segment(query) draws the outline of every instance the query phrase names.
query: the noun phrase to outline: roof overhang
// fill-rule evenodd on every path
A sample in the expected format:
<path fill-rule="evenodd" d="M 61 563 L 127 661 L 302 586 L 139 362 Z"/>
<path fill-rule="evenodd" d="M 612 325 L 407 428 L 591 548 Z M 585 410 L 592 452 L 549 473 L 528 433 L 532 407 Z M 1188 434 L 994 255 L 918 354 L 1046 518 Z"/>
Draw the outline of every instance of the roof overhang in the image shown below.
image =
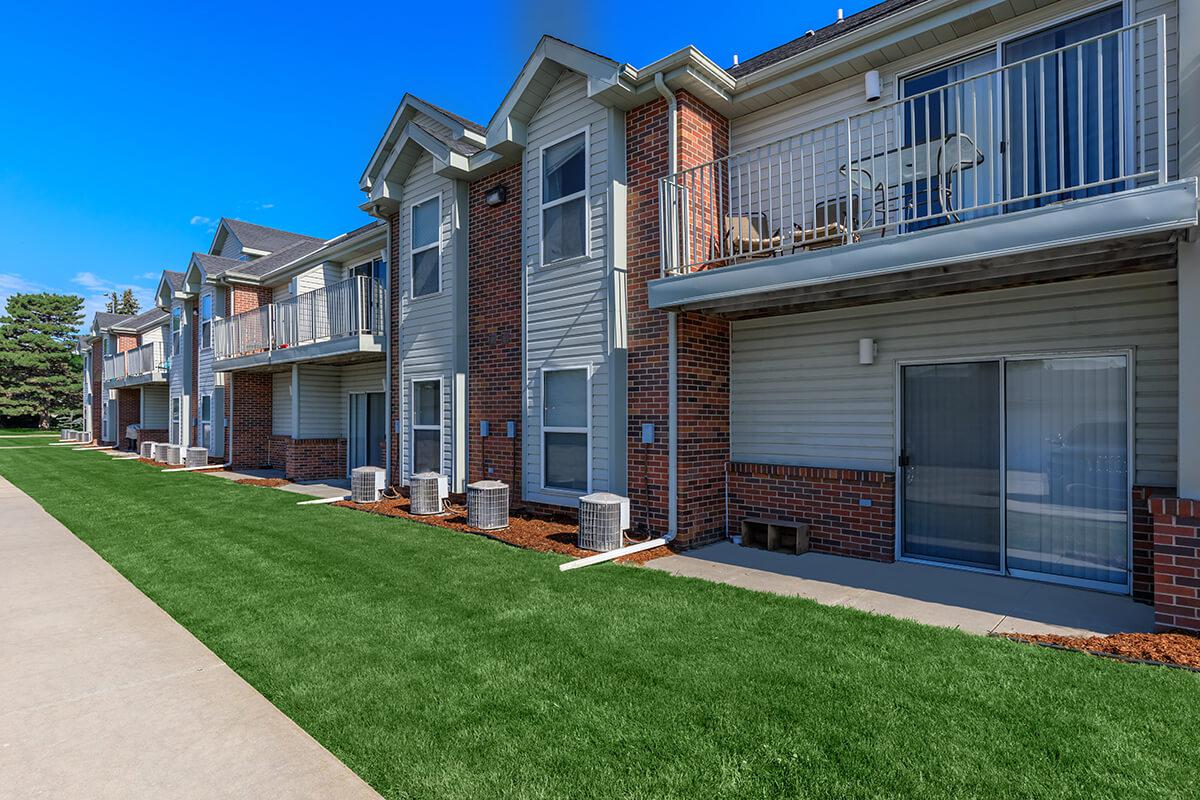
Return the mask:
<path fill-rule="evenodd" d="M 415 122 L 409 121 L 404 126 L 387 156 L 373 173 L 367 198 L 360 207 L 376 216 L 392 214 L 398 210 L 402 192 L 402 187 L 420 157 L 426 153 L 432 156 L 436 173 L 453 178 L 466 178 L 471 176 L 470 156 L 455 151 Z"/>
<path fill-rule="evenodd" d="M 377 145 L 360 179 L 359 185 L 362 190 L 369 193 L 381 174 L 387 176 L 385 165 L 391 158 L 394 151 L 418 112 L 438 121 L 451 131 L 451 135 L 456 141 L 482 148 L 484 144 L 484 137 L 478 133 L 469 129 L 458 120 L 417 97 L 406 93 L 395 111 L 383 137 Z M 439 142 L 442 148 L 449 150 L 443 143 Z M 462 156 L 464 166 L 467 156 Z"/>
<path fill-rule="evenodd" d="M 1145 243 L 1197 225 L 1197 178 L 1188 179 L 1009 214 L 991 216 L 910 234 L 891 236 L 818 251 L 771 258 L 651 281 L 648 286 L 649 307 L 666 310 L 699 310 L 732 316 L 787 312 L 818 298 L 833 298 L 868 289 L 878 295 L 887 284 L 902 294 L 910 292 L 914 282 L 935 279 L 946 285 L 966 271 L 991 264 L 1017 274 L 1036 263 L 1048 269 L 1065 269 L 1064 263 L 1053 263 L 1045 254 L 1078 261 L 1085 273 L 1112 268 L 1125 247 L 1136 262 Z"/>

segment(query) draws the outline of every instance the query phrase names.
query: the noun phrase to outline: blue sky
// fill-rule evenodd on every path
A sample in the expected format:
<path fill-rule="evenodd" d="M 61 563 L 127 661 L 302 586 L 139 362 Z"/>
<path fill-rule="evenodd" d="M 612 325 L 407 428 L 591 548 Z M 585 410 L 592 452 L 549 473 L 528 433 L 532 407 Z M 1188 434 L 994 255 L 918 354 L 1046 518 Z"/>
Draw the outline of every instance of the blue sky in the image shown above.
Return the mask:
<path fill-rule="evenodd" d="M 104 3 L 12 4 L 0 36 L 0 284 L 0 304 L 13 291 L 64 290 L 84 295 L 89 313 L 102 306 L 104 291 L 134 288 L 147 308 L 161 269 L 184 267 L 191 252 L 208 248 L 214 221 L 224 215 L 316 236 L 332 236 L 366 222 L 356 181 L 403 93 L 408 91 L 485 124 L 543 32 L 639 67 L 690 43 L 724 66 L 738 53 L 743 59 L 833 21 L 840 6 L 848 16 L 870 2 L 755 2 L 752 13 L 726 3 L 578 4 L 540 1 L 506 5 L 478 3 L 240 4 Z"/>

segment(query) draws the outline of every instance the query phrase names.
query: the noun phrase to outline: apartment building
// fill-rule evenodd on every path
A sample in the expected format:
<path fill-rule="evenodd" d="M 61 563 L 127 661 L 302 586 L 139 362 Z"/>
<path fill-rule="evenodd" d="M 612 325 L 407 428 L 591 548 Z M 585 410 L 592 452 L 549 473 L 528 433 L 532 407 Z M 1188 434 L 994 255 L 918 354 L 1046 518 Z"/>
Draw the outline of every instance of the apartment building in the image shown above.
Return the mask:
<path fill-rule="evenodd" d="M 1200 23 L 1176 1 L 890 0 L 725 68 L 692 47 L 638 68 L 545 36 L 485 125 L 406 94 L 361 174 L 362 209 L 379 222 L 326 241 L 248 249 L 233 220 L 160 301 L 184 333 L 192 317 L 212 320 L 212 408 L 225 408 L 223 444 L 235 466 L 277 466 L 293 477 L 343 476 L 357 464 L 383 464 L 395 486 L 428 469 L 446 474 L 456 492 L 484 477 L 508 481 L 519 503 L 573 510 L 582 494 L 605 489 L 631 498 L 633 528 L 693 547 L 771 523 L 805 525 L 813 551 L 884 561 L 907 560 L 1124 594 L 1155 604 L 1160 624 L 1200 629 L 1195 519 L 1200 517 L 1200 246 L 1195 244 L 1200 120 L 1185 98 L 1198 96 L 1197 45 L 1179 32 Z M 208 286 L 214 292 L 210 313 L 186 307 Z"/>

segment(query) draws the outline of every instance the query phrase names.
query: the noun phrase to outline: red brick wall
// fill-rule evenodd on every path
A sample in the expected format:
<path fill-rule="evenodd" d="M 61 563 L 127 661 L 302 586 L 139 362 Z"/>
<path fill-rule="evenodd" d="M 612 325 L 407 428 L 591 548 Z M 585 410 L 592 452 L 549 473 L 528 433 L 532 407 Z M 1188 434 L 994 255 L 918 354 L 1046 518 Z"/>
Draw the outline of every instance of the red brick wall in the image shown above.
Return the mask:
<path fill-rule="evenodd" d="M 228 374 L 229 391 L 233 392 L 231 420 L 230 426 L 232 442 L 230 461 L 234 468 L 262 468 L 270 465 L 270 455 L 268 443 L 271 435 L 273 387 L 271 373 L 245 373 L 233 372 Z"/>
<path fill-rule="evenodd" d="M 346 476 L 347 452 L 345 439 L 288 439 L 285 475 L 290 480 L 340 479 Z"/>
<path fill-rule="evenodd" d="M 1162 494 L 1164 490 L 1135 486 L 1132 492 L 1132 546 L 1133 554 L 1132 573 L 1132 597 L 1139 602 L 1153 603 L 1154 595 L 1154 556 L 1153 541 L 1154 529 L 1153 518 L 1149 510 L 1149 502 L 1154 493 Z"/>
<path fill-rule="evenodd" d="M 269 453 L 268 462 L 270 467 L 276 469 L 282 469 L 286 471 L 288 450 L 291 440 L 291 436 L 277 435 L 271 435 L 269 439 Z"/>
<path fill-rule="evenodd" d="M 388 216 L 388 249 L 390 262 L 388 266 L 390 316 L 387 334 L 388 340 L 388 357 L 390 361 L 390 398 L 388 438 L 391 455 L 389 482 L 393 486 L 402 484 L 401 435 L 396 432 L 396 421 L 400 419 L 401 388 L 400 349 L 398 340 L 400 305 L 400 284 L 408 276 L 408 266 L 398 262 L 400 252 L 399 241 L 400 219 L 398 213 Z"/>
<path fill-rule="evenodd" d="M 520 498 L 522 416 L 521 309 L 522 234 L 521 227 L 521 163 L 470 185 L 469 202 L 468 432 L 469 480 L 493 479 L 503 481 L 516 488 L 512 497 Z M 507 200 L 499 206 L 489 207 L 484 200 L 485 193 L 499 184 L 507 188 Z M 483 420 L 490 423 L 490 437 L 480 437 L 480 424 Z M 516 438 L 506 437 L 507 421 L 516 422 Z"/>
<path fill-rule="evenodd" d="M 731 533 L 739 533 L 742 520 L 748 516 L 809 523 L 810 548 L 814 551 L 888 562 L 894 561 L 895 531 L 895 483 L 893 474 L 882 472 L 741 463 L 729 464 L 729 520 Z"/>
<path fill-rule="evenodd" d="M 147 442 L 164 443 L 168 442 L 169 436 L 169 432 L 164 429 L 143 429 L 138 432 L 137 446 L 137 450 L 140 454 L 143 443 Z"/>
<path fill-rule="evenodd" d="M 230 295 L 226 306 L 231 309 L 230 316 L 252 310 L 272 302 L 272 290 L 267 287 L 236 284 L 230 287 Z"/>
<path fill-rule="evenodd" d="M 91 429 L 93 440 L 100 440 L 102 429 L 103 398 L 102 393 L 103 363 L 103 350 L 101 341 L 97 340 L 92 343 L 91 361 L 92 365 L 92 412 Z"/>
<path fill-rule="evenodd" d="M 1162 629 L 1179 629 L 1200 632 L 1200 501 L 1167 497 L 1154 497 L 1149 502 L 1149 509 L 1153 518 L 1154 532 L 1154 600 L 1156 625 Z"/>
<path fill-rule="evenodd" d="M 138 337 L 134 335 L 117 334 L 117 352 L 120 353 L 135 349 L 138 345 Z"/>
<path fill-rule="evenodd" d="M 667 530 L 668 402 L 668 313 L 648 309 L 645 284 L 660 276 L 658 180 L 669 172 L 667 105 L 661 98 L 626 113 L 628 189 L 627 214 L 628 236 L 628 415 L 629 480 L 634 528 L 661 534 Z M 694 313 L 679 314 L 677 332 L 678 542 L 686 547 L 708 542 L 724 536 L 723 482 L 728 453 L 729 354 L 727 321 Z M 728 127 L 724 119 L 684 91 L 678 94 L 678 168 L 690 167 L 728 154 Z M 641 444 L 641 426 L 648 422 L 655 425 L 655 444 Z"/>
<path fill-rule="evenodd" d="M 132 388 L 130 389 L 120 389 L 116 390 L 117 418 L 116 443 L 120 446 L 125 446 L 127 426 L 140 423 L 140 400 L 141 394 L 139 389 Z"/>

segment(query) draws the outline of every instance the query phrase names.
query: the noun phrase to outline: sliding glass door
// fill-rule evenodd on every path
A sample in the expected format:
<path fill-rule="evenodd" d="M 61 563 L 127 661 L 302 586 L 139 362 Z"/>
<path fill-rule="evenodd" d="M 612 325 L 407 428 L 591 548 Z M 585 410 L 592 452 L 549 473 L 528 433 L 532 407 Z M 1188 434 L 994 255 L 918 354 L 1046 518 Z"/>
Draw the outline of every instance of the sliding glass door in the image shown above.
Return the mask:
<path fill-rule="evenodd" d="M 1116 591 L 1128 591 L 1130 570 L 1129 409 L 1129 364 L 1125 355 L 1012 358 L 904 366 L 901 370 L 901 446 L 899 470 L 901 556 Z"/>

